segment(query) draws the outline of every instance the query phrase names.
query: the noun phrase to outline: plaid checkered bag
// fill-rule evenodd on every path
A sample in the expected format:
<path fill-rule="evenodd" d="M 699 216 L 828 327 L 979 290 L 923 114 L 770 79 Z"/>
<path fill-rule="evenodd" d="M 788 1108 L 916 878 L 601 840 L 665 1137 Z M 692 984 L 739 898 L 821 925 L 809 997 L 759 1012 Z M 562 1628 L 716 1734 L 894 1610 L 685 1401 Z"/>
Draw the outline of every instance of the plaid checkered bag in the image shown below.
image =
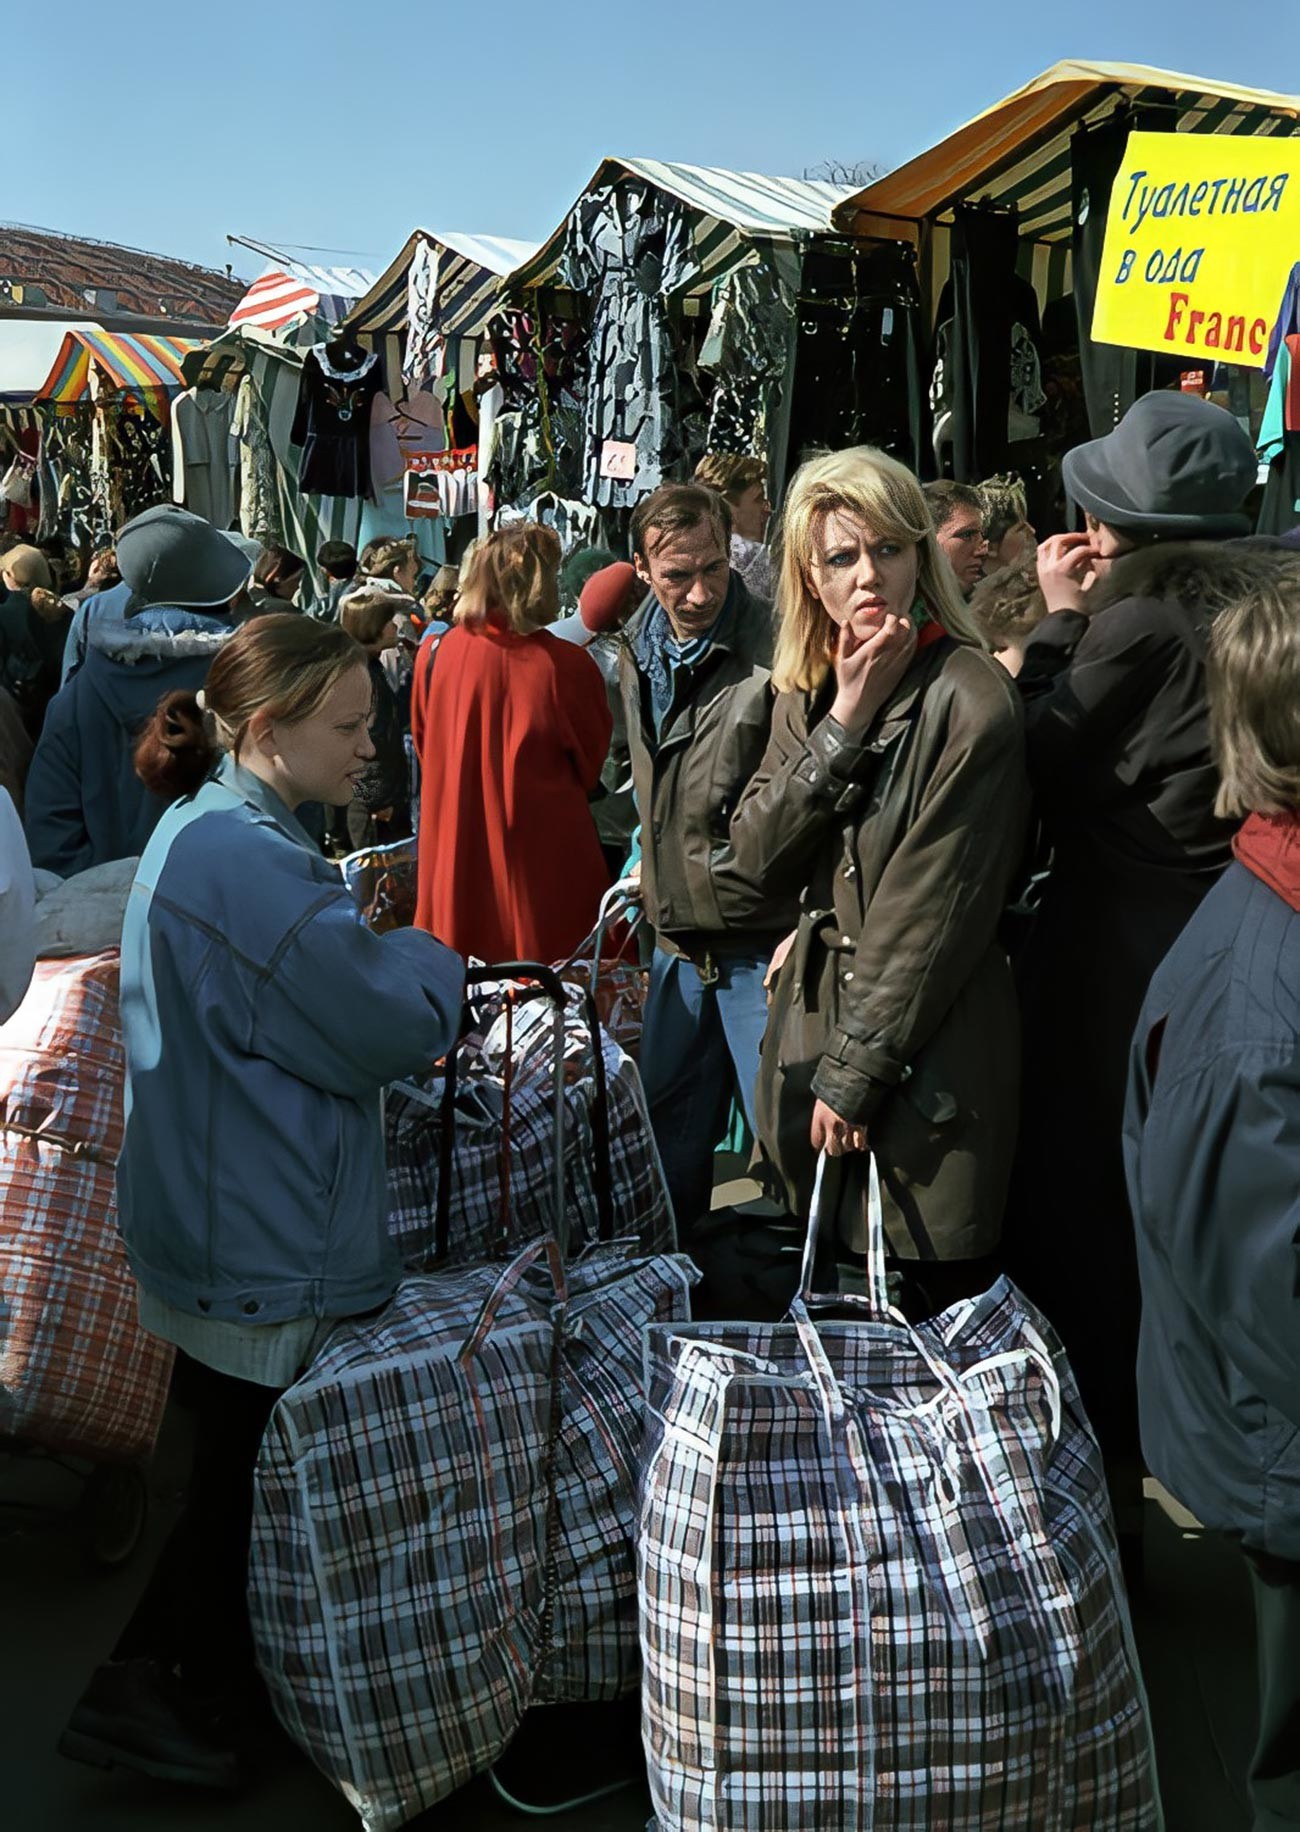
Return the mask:
<path fill-rule="evenodd" d="M 529 1267 L 554 1247 L 539 1241 L 505 1267 L 465 1269 L 406 1281 L 380 1316 L 339 1325 L 305 1376 L 278 1401 L 262 1445 L 257 1474 L 249 1597 L 259 1665 L 285 1728 L 356 1809 L 368 1832 L 390 1832 L 488 1767 L 511 1740 L 528 1703 L 542 1634 L 556 1333 L 551 1308 L 522 1290 Z"/>
<path fill-rule="evenodd" d="M 418 870 L 416 840 L 408 838 L 387 845 L 364 848 L 347 856 L 339 862 L 343 879 L 357 906 L 360 920 L 377 933 L 414 925 L 418 894 Z"/>
<path fill-rule="evenodd" d="M 617 1699 L 633 1690 L 640 1679 L 635 1552 L 637 1470 L 643 1427 L 643 1336 L 649 1324 L 685 1321 L 689 1314 L 689 1289 L 699 1276 L 689 1260 L 674 1254 L 640 1259 L 633 1241 L 594 1247 L 568 1268 L 566 1305 L 556 1321 L 560 1332 L 560 1422 L 554 1462 L 555 1495 L 548 1558 L 550 1617 L 533 1692 L 535 1704 Z"/>
<path fill-rule="evenodd" d="M 56 1451 L 107 1461 L 130 1461 L 148 1455 L 156 1438 L 166 1399 L 173 1350 L 139 1328 L 135 1285 L 117 1228 L 115 1164 L 122 1139 L 124 1066 L 118 1015 L 119 956 L 115 950 L 88 957 L 39 962 L 24 1003 L 0 1031 L 0 1431 Z"/>
<path fill-rule="evenodd" d="M 459 1045 L 446 1077 L 399 1084 L 388 1092 L 385 1115 L 389 1229 L 409 1270 L 468 1263 L 503 1252 L 550 1229 L 554 1207 L 555 1043 L 552 1018 L 541 1006 L 513 1012 L 513 1025 L 504 1024 L 507 993 L 494 991 L 480 1001 L 476 1031 Z M 564 1012 L 564 1208 L 571 1243 L 578 1249 L 602 1237 L 636 1235 L 646 1253 L 671 1251 L 676 1243 L 671 1205 L 635 1065 L 592 1021 L 578 994 Z"/>
<path fill-rule="evenodd" d="M 565 981 L 592 995 L 601 1025 L 633 1062 L 638 1059 L 649 980 L 648 971 L 637 962 L 623 958 L 605 958 L 605 934 L 612 923 L 625 922 L 624 950 L 644 921 L 644 910 L 623 885 L 614 885 L 604 898 L 593 933 L 557 971 Z"/>
<path fill-rule="evenodd" d="M 1100 1458 L 1062 1350 L 1049 1325 L 1007 1281 L 915 1329 L 888 1305 L 878 1179 L 871 1167 L 870 1261 L 862 1321 L 814 1323 L 809 1307 L 855 1301 L 810 1296 L 819 1197 L 815 1195 L 799 1296 L 782 1325 L 657 1326 L 648 1333 L 648 1421 L 639 1540 L 645 1736 L 658 1832 L 919 1832 L 942 1826 L 946 1832 L 1144 1832 L 1161 1824 L 1149 1729 Z"/>

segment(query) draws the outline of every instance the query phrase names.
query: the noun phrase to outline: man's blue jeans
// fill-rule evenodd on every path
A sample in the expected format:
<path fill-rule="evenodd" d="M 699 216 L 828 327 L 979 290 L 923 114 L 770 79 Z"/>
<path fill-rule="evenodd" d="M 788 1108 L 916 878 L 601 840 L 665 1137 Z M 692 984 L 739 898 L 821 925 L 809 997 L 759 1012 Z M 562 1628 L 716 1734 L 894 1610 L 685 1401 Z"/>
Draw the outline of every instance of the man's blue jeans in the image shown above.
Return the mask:
<path fill-rule="evenodd" d="M 733 1097 L 738 1097 L 752 1129 L 761 1043 L 767 1020 L 767 997 L 763 982 L 771 951 L 714 956 L 718 980 L 706 985 L 693 963 L 656 948 L 644 1018 L 640 1063 L 652 1123 L 683 1242 L 688 1244 L 693 1226 L 710 1211 L 713 1176 L 713 1151 L 724 1135 Z"/>

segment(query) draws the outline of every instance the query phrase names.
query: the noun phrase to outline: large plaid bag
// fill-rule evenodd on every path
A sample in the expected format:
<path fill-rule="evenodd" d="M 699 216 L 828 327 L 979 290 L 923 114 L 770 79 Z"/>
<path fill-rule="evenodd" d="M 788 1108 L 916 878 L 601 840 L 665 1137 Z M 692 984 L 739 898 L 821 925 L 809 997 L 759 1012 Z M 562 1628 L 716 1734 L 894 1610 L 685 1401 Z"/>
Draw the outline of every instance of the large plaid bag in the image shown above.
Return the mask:
<path fill-rule="evenodd" d="M 572 995 L 564 1015 L 563 1080 L 557 1084 L 551 1014 L 540 1006 L 513 1010 L 508 991 L 493 990 L 479 1002 L 475 1029 L 459 1045 L 444 1074 L 395 1086 L 387 1094 L 385 1116 L 389 1229 L 409 1270 L 468 1263 L 502 1253 L 511 1241 L 537 1238 L 553 1225 L 557 1093 L 564 1099 L 564 1209 L 570 1242 L 576 1250 L 601 1238 L 637 1236 L 645 1253 L 670 1252 L 676 1244 L 672 1209 L 636 1066 L 592 1020 L 580 993 Z"/>
<path fill-rule="evenodd" d="M 648 1419 L 639 1552 L 646 1744 L 658 1832 L 932 1832 L 1002 1832 L 1135 1832 L 1161 1823 L 1150 1736 L 1099 1453 L 1059 1342 L 1044 1319 L 1007 1281 L 916 1329 L 888 1307 L 878 1182 L 871 1171 L 869 1271 L 863 1321 L 813 1323 L 809 1308 L 817 1207 L 815 1196 L 799 1297 L 782 1325 L 665 1326 L 648 1332 Z"/>
<path fill-rule="evenodd" d="M 560 1333 L 559 1424 L 554 1457 L 554 1502 L 547 1560 L 549 1614 L 532 1696 L 534 1703 L 613 1700 L 633 1690 L 640 1678 L 635 1547 L 637 1476 L 644 1415 L 643 1338 L 649 1325 L 685 1321 L 689 1314 L 689 1291 L 699 1274 L 682 1255 L 637 1258 L 635 1243 L 622 1242 L 594 1247 L 567 1271 L 567 1300 L 555 1319 Z"/>
<path fill-rule="evenodd" d="M 536 1243 L 506 1268 L 477 1268 L 406 1281 L 380 1317 L 340 1324 L 308 1371 L 277 1403 L 262 1445 L 257 1472 L 249 1597 L 258 1661 L 279 1717 L 296 1742 L 354 1806 L 368 1832 L 385 1832 L 404 1823 L 490 1765 L 513 1737 L 530 1696 L 544 1618 L 547 1519 L 556 1335 L 550 1310 L 521 1291 L 525 1273 L 549 1244 Z"/>
<path fill-rule="evenodd" d="M 151 1451 L 163 1415 L 173 1351 L 138 1326 L 136 1288 L 117 1228 L 115 1165 L 122 1139 L 124 1067 L 118 1015 L 119 956 L 115 950 L 84 958 L 39 962 L 23 1005 L 0 1030 L 0 1431 L 52 1450 L 107 1461 L 139 1459 Z"/>
<path fill-rule="evenodd" d="M 307 1374 L 279 1400 L 261 1447 L 248 1593 L 260 1667 L 285 1728 L 357 1810 L 368 1832 L 389 1832 L 493 1764 L 532 1703 L 618 1697 L 636 1684 L 635 1477 L 642 1411 L 641 1334 L 647 1323 L 685 1317 L 693 1268 L 677 1256 L 637 1259 L 626 1242 L 598 1248 L 566 1274 L 552 1241 L 535 1242 L 505 1268 L 464 1269 L 407 1281 L 380 1318 L 340 1324 Z"/>
<path fill-rule="evenodd" d="M 593 997 L 601 1025 L 628 1057 L 638 1061 L 649 975 L 637 960 L 625 958 L 629 945 L 645 922 L 644 911 L 638 900 L 640 888 L 626 883 L 614 885 L 602 901 L 595 928 L 572 956 L 557 969 L 562 978 Z M 624 925 L 618 952 L 610 957 L 605 946 L 610 928 L 618 924 Z"/>

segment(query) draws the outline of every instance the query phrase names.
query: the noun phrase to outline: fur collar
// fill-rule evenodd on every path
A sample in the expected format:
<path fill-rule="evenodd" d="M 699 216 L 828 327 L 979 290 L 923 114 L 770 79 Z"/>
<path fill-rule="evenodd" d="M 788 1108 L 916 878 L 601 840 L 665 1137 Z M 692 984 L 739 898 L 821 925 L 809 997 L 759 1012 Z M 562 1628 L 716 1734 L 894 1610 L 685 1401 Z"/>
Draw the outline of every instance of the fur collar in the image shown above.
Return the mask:
<path fill-rule="evenodd" d="M 1118 559 L 1100 590 L 1099 610 L 1125 599 L 1141 598 L 1176 601 L 1217 613 L 1294 554 L 1279 541 L 1268 537 L 1249 537 L 1224 541 L 1176 541 L 1154 543 Z"/>
<path fill-rule="evenodd" d="M 87 639 L 87 647 L 102 654 L 106 660 L 128 666 L 147 661 L 181 661 L 213 656 L 232 635 L 232 626 L 192 614 L 172 612 L 170 618 L 187 617 L 182 627 L 169 627 L 144 613 L 128 620 L 109 617 L 92 621 Z"/>

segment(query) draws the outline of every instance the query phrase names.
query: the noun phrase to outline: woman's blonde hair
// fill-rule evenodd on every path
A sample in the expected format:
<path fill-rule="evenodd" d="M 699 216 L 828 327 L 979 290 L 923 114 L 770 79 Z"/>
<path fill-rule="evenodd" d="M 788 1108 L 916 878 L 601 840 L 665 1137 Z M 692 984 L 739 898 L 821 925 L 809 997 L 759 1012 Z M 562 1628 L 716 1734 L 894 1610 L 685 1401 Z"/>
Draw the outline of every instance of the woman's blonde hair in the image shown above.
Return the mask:
<path fill-rule="evenodd" d="M 798 470 L 788 490 L 777 545 L 780 558 L 777 594 L 779 622 L 772 679 L 778 691 L 816 692 L 831 670 L 837 630 L 810 583 L 820 525 L 828 513 L 840 509 L 869 526 L 875 535 L 918 548 L 918 594 L 932 615 L 953 638 L 984 649 L 988 646 L 962 599 L 952 569 L 937 546 L 928 505 L 918 481 L 900 462 L 874 447 L 862 446 L 812 457 Z"/>
<path fill-rule="evenodd" d="M 528 521 L 511 524 L 484 537 L 462 565 L 460 595 L 453 614 L 457 624 L 481 625 L 492 613 L 517 634 L 529 634 L 554 620 L 559 612 L 558 571 L 562 553 L 560 538 L 552 528 Z"/>
<path fill-rule="evenodd" d="M 1214 811 L 1223 818 L 1238 818 L 1253 812 L 1280 814 L 1300 812 L 1300 559 L 1274 561 L 1246 593 L 1217 616 L 1211 630 L 1208 676 L 1212 743 L 1221 778 Z"/>

